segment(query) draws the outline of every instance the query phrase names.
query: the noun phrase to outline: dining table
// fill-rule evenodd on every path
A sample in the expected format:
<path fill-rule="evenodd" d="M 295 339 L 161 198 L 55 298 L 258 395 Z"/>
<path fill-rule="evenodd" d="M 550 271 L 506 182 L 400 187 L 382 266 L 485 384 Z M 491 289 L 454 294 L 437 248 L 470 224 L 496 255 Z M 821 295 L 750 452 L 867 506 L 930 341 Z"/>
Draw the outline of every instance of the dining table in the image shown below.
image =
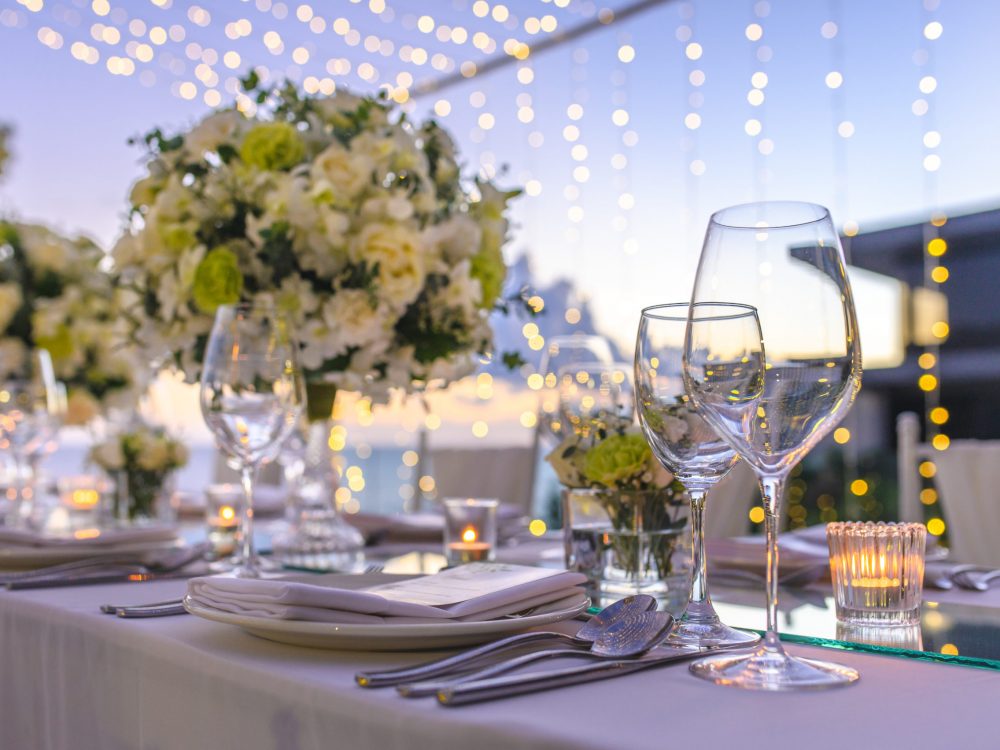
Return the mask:
<path fill-rule="evenodd" d="M 796 655 L 836 660 L 861 672 L 858 684 L 833 690 L 767 693 L 723 687 L 693 677 L 682 663 L 591 683 L 465 706 L 443 707 L 431 698 L 403 699 L 392 688 L 364 689 L 355 685 L 355 672 L 416 664 L 442 652 L 374 652 L 312 648 L 271 642 L 232 626 L 189 615 L 128 620 L 101 613 L 101 603 L 135 604 L 181 598 L 187 587 L 185 579 L 167 579 L 142 582 L 0 591 L 0 748 L 7 750 L 189 750 L 193 748 L 301 750 L 316 748 L 540 748 L 747 748 L 833 750 L 847 747 L 998 748 L 991 707 L 1000 693 L 1000 671 L 882 654 L 790 643 L 785 646 Z M 942 603 L 1000 608 L 1000 590 L 982 593 L 954 590 L 932 593 Z M 556 543 L 525 543 L 507 554 L 518 561 L 552 558 Z M 553 627 L 570 634 L 582 624 L 572 619 Z"/>

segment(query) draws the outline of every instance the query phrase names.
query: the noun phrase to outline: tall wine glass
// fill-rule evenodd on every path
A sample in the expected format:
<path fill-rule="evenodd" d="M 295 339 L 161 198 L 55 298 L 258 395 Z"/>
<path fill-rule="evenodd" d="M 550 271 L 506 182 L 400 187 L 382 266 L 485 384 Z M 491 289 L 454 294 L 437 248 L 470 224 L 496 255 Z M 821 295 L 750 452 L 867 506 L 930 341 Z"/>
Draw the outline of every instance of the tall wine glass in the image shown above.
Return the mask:
<path fill-rule="evenodd" d="M 778 554 L 777 541 L 780 507 L 788 474 L 812 448 L 838 424 L 849 409 L 861 385 L 861 353 L 854 304 L 839 240 L 827 208 L 807 203 L 769 202 L 729 207 L 711 216 L 694 286 L 685 355 L 685 375 L 688 392 L 705 418 L 754 470 L 761 483 L 767 540 L 767 632 L 760 646 L 749 656 L 717 656 L 691 666 L 696 675 L 726 685 L 769 690 L 817 688 L 848 684 L 859 678 L 856 671 L 839 665 L 789 657 L 780 644 L 776 626 Z M 756 308 L 761 327 L 765 360 L 760 386 L 735 376 L 732 357 L 752 345 L 753 333 L 742 332 L 746 340 L 740 344 L 736 331 L 699 319 L 696 304 L 721 300 L 749 305 Z"/>
<path fill-rule="evenodd" d="M 37 350 L 32 353 L 18 377 L 5 380 L 0 387 L 0 427 L 14 461 L 17 486 L 17 494 L 8 514 L 7 523 L 14 526 L 24 526 L 30 523 L 37 498 L 37 472 L 39 462 L 49 450 L 62 424 L 66 407 L 63 386 L 56 381 L 50 356 L 46 350 Z"/>
<path fill-rule="evenodd" d="M 200 394 L 202 415 L 221 448 L 238 461 L 245 498 L 244 512 L 240 536 L 242 556 L 234 572 L 237 577 L 260 577 L 261 565 L 256 553 L 253 536 L 253 488 L 261 463 L 275 457 L 283 443 L 292 432 L 304 405 L 304 387 L 300 370 L 296 360 L 296 346 L 285 318 L 271 306 L 246 304 L 219 306 L 204 357 Z"/>
<path fill-rule="evenodd" d="M 627 363 L 582 362 L 561 367 L 557 376 L 557 386 L 559 393 L 559 419 L 563 431 L 587 438 L 599 433 L 620 429 L 631 425 L 634 420 L 634 400 L 631 365 Z"/>
<path fill-rule="evenodd" d="M 707 494 L 739 460 L 735 452 L 700 415 L 686 392 L 683 371 L 684 344 L 690 305 L 685 302 L 652 306 L 643 310 L 638 331 L 634 363 L 637 412 L 642 429 L 655 456 L 684 486 L 690 499 L 693 573 L 688 603 L 683 614 L 676 620 L 669 637 L 672 642 L 703 646 L 754 644 L 760 640 L 756 634 L 730 628 L 722 622 L 713 607 L 709 593 L 704 542 L 703 517 Z M 759 330 L 753 308 L 733 305 L 704 306 L 698 304 L 692 314 L 705 319 L 722 318 L 718 326 L 745 327 L 752 331 Z"/>
<path fill-rule="evenodd" d="M 559 374 L 568 368 L 586 363 L 599 363 L 610 365 L 614 359 L 608 340 L 601 336 L 580 334 L 574 334 L 563 336 L 556 336 L 549 339 L 540 363 L 539 372 L 541 377 L 539 426 L 549 435 L 557 441 L 572 432 L 563 422 L 560 408 L 561 394 Z"/>

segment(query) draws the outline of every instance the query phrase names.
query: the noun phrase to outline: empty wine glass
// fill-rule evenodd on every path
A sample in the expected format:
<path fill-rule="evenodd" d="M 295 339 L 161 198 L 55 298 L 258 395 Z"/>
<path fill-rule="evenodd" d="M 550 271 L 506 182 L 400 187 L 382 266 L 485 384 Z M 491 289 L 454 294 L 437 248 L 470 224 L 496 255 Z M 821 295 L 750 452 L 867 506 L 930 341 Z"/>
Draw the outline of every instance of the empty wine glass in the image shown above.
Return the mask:
<path fill-rule="evenodd" d="M 567 433 L 560 410 L 559 373 L 569 367 L 585 363 L 599 363 L 610 365 L 614 359 L 609 341 L 602 336 L 578 334 L 564 336 L 556 336 L 549 339 L 541 360 L 538 375 L 541 379 L 539 386 L 540 390 L 540 425 L 554 440 L 561 440 Z"/>
<path fill-rule="evenodd" d="M 557 384 L 559 395 L 559 419 L 563 429 L 585 438 L 604 432 L 626 428 L 634 422 L 634 403 L 631 366 L 626 363 L 583 362 L 566 366 L 560 369 L 557 376 Z"/>
<path fill-rule="evenodd" d="M 261 566 L 254 547 L 253 530 L 253 488 L 261 463 L 274 458 L 292 431 L 304 405 L 304 388 L 300 370 L 296 362 L 296 346 L 285 318 L 271 306 L 245 304 L 219 307 L 204 356 L 200 395 L 203 417 L 223 450 L 238 460 L 245 499 L 243 519 L 239 535 L 242 553 L 234 572 L 238 577 L 260 577 Z"/>
<path fill-rule="evenodd" d="M 14 526 L 30 525 L 37 498 L 37 471 L 39 461 L 48 453 L 65 416 L 66 404 L 64 386 L 56 381 L 50 356 L 46 350 L 35 350 L 18 377 L 6 380 L 0 387 L 0 426 L 15 464 L 16 495 L 8 513 L 7 523 Z"/>
<path fill-rule="evenodd" d="M 642 311 L 635 352 L 636 409 L 642 429 L 655 456 L 684 486 L 690 499 L 690 526 L 692 538 L 692 576 L 689 600 L 684 612 L 675 622 L 670 634 L 672 642 L 703 646 L 753 644 L 760 640 L 756 634 L 730 628 L 722 622 L 713 607 L 709 593 L 704 542 L 703 517 L 707 494 L 739 460 L 734 451 L 699 414 L 686 392 L 683 371 L 684 346 L 690 305 L 686 302 L 651 306 Z M 698 306 L 691 314 L 706 318 L 725 318 L 731 325 L 757 328 L 754 309 L 740 306 Z"/>
<path fill-rule="evenodd" d="M 769 202 L 729 207 L 711 216 L 693 290 L 684 365 L 687 390 L 703 416 L 753 469 L 761 482 L 767 542 L 767 632 L 761 644 L 749 655 L 711 657 L 691 666 L 694 674 L 721 684 L 768 690 L 816 688 L 848 684 L 859 678 L 856 671 L 836 664 L 790 657 L 783 651 L 777 632 L 778 521 L 788 472 L 846 415 L 861 385 L 861 353 L 854 305 L 839 239 L 827 209 L 809 203 Z M 720 301 L 749 305 L 756 309 L 762 332 L 699 318 L 698 303 Z M 760 354 L 752 354 L 761 339 Z M 763 367 L 754 366 L 763 357 Z"/>

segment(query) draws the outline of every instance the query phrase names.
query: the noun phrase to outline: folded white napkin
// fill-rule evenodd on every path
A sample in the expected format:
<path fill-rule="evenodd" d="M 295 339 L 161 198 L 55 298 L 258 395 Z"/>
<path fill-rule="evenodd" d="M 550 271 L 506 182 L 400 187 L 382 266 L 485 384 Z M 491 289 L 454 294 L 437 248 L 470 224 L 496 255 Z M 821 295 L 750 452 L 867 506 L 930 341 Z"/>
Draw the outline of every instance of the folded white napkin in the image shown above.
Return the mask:
<path fill-rule="evenodd" d="M 175 526 L 168 524 L 151 524 L 147 525 L 112 528 L 85 528 L 56 532 L 0 527 L 0 546 L 35 547 L 84 547 L 89 548 L 116 545 L 169 540 L 176 538 L 177 530 Z"/>
<path fill-rule="evenodd" d="M 334 587 L 326 576 L 293 577 L 278 579 L 244 579 L 215 576 L 191 579 L 188 584 L 188 595 L 195 603 L 232 613 L 272 619 L 288 619 L 338 623 L 421 623 L 493 619 L 529 608 L 571 599 L 582 600 L 584 594 L 578 587 L 586 581 L 585 576 L 572 572 L 496 563 L 473 563 L 433 575 L 357 590 Z"/>

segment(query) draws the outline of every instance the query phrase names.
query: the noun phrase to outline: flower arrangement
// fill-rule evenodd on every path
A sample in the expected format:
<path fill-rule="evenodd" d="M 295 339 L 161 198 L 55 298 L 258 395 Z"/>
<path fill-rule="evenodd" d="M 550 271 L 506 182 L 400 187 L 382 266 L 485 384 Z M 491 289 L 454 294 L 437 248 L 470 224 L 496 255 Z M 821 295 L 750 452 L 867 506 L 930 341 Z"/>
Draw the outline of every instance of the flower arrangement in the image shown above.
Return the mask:
<path fill-rule="evenodd" d="M 293 85 L 264 90 L 253 73 L 243 84 L 262 106 L 250 119 L 233 108 L 212 113 L 189 131 L 168 138 L 156 129 L 144 139 L 149 152 L 148 174 L 131 190 L 132 221 L 112 252 L 121 284 L 132 291 L 135 335 L 144 346 L 169 352 L 190 381 L 198 377 L 203 349 L 217 306 L 242 301 L 269 301 L 287 314 L 296 332 L 312 403 L 321 384 L 359 392 L 383 401 L 390 387 L 411 391 L 430 380 L 450 381 L 469 373 L 493 342 L 487 315 L 499 302 L 506 271 L 501 250 L 507 234 L 506 206 L 517 191 L 503 192 L 487 181 L 463 184 L 452 139 L 434 121 L 416 125 L 383 98 L 360 97 L 339 91 L 331 96 L 302 96 Z M 329 417 L 331 404 L 320 399 L 320 417 Z"/>
<path fill-rule="evenodd" d="M 567 548 L 572 563 L 601 587 L 624 586 L 624 590 L 651 590 L 674 573 L 674 555 L 679 547 L 679 534 L 687 524 L 687 517 L 681 513 L 687 505 L 684 487 L 656 460 L 645 438 L 635 427 L 622 425 L 610 431 L 603 429 L 568 435 L 546 458 L 564 487 L 564 524 L 571 526 L 570 518 L 580 512 L 592 525 L 595 518 L 607 517 L 608 530 L 616 533 L 575 534 L 572 528 L 567 528 Z"/>
<path fill-rule="evenodd" d="M 188 450 L 183 444 L 166 434 L 165 430 L 138 424 L 127 431 L 114 435 L 92 447 L 87 459 L 118 479 L 118 501 L 126 500 L 127 508 L 119 507 L 117 515 L 121 518 L 126 511 L 129 518 L 153 516 L 155 503 L 171 473 L 188 462 Z"/>
<path fill-rule="evenodd" d="M 16 376 L 22 372 L 32 349 L 47 349 L 52 359 L 56 377 L 67 385 L 69 397 L 67 423 L 86 424 L 103 406 L 130 406 L 136 397 L 135 367 L 130 352 L 123 348 L 126 332 L 117 314 L 110 277 L 99 268 L 105 253 L 86 238 L 68 239 L 42 226 L 0 221 L 0 377 Z"/>

